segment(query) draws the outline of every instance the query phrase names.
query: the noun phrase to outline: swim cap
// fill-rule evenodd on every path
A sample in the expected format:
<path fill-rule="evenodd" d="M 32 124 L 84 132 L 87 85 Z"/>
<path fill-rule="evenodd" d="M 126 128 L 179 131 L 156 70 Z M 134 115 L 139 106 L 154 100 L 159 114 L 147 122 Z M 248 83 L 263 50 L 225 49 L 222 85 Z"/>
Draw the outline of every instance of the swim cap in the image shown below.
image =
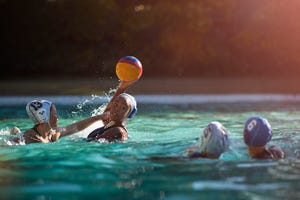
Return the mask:
<path fill-rule="evenodd" d="M 123 93 L 118 96 L 122 96 L 125 97 L 130 100 L 131 103 L 130 104 L 131 107 L 129 112 L 127 116 L 127 118 L 131 118 L 134 117 L 134 116 L 137 112 L 137 103 L 135 99 L 132 95 L 125 93 Z"/>
<path fill-rule="evenodd" d="M 199 146 L 201 153 L 206 153 L 214 155 L 220 155 L 228 149 L 230 144 L 229 135 L 228 131 L 225 128 L 222 124 L 216 121 L 209 123 L 209 125 L 204 129 L 201 137 L 199 138 L 200 140 Z"/>
<path fill-rule="evenodd" d="M 15 135 L 22 132 L 21 131 L 17 126 L 15 126 L 10 129 L 10 134 Z"/>
<path fill-rule="evenodd" d="M 26 109 L 27 113 L 32 121 L 33 121 L 35 125 L 43 123 L 47 123 L 49 122 L 50 114 L 50 110 L 52 103 L 52 102 L 45 100 L 33 100 L 27 104 Z"/>
<path fill-rule="evenodd" d="M 257 147 L 263 146 L 265 145 L 271 140 L 272 136 L 272 132 L 271 127 L 268 121 L 262 117 L 254 116 L 255 117 L 251 117 L 246 121 L 244 129 L 244 141 L 247 145 Z"/>

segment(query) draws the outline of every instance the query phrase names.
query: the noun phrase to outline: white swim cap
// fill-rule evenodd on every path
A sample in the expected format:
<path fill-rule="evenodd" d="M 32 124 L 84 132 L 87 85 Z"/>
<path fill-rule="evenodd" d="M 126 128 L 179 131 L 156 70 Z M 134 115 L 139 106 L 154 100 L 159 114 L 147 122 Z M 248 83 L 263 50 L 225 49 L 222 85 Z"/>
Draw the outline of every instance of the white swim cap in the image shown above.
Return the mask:
<path fill-rule="evenodd" d="M 127 116 L 127 118 L 131 118 L 134 117 L 134 116 L 137 112 L 137 103 L 135 99 L 132 95 L 125 93 L 123 93 L 118 96 L 123 96 L 130 100 L 131 103 L 130 104 L 131 107 L 129 112 Z"/>
<path fill-rule="evenodd" d="M 202 135 L 199 139 L 199 146 L 201 153 L 206 153 L 214 155 L 220 155 L 228 149 L 230 144 L 229 137 L 229 135 L 227 131 L 224 126 L 220 123 L 216 121 L 210 123 L 209 124 L 203 131 Z"/>
<path fill-rule="evenodd" d="M 27 104 L 26 109 L 27 113 L 32 121 L 33 121 L 35 125 L 43 123 L 48 123 L 50 118 L 50 110 L 52 103 L 52 102 L 45 100 L 33 100 Z"/>

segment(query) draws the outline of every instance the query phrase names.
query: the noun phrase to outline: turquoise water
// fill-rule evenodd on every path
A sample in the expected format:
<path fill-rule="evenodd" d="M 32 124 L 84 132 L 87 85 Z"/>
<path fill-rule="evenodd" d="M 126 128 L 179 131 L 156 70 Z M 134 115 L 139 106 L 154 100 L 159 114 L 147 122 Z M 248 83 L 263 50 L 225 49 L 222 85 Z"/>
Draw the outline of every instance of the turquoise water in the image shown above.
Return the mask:
<path fill-rule="evenodd" d="M 300 147 L 299 143 L 300 117 L 300 102 L 282 101 L 241 102 L 193 103 L 176 102 L 166 104 L 163 97 L 155 103 L 150 103 L 140 97 L 139 110 L 135 118 L 128 120 L 127 126 L 130 138 L 124 142 L 107 144 L 109 143 L 84 142 L 84 137 L 89 133 L 90 128 L 77 134 L 63 138 L 56 143 L 44 144 L 33 144 L 21 146 L 8 146 L 5 142 L 9 136 L 8 129 L 15 124 L 23 131 L 33 126 L 25 112 L 25 104 L 19 102 L 1 103 L 0 108 L 0 138 L 0 189 L 1 199 L 82 199 L 86 198 L 111 199 L 214 199 L 300 199 Z M 268 119 L 273 128 L 273 138 L 270 144 L 280 145 L 287 154 L 287 158 L 279 161 L 265 160 L 254 160 L 249 157 L 242 136 L 243 125 L 247 118 L 253 115 L 260 115 Z M 230 150 L 224 153 L 219 160 L 205 159 L 165 159 L 155 160 L 150 158 L 157 157 L 184 156 L 186 148 L 196 144 L 196 139 L 204 127 L 210 122 L 215 120 L 219 121 L 230 131 L 231 145 Z M 60 116 L 59 125 L 63 126 L 92 115 L 93 111 L 97 108 L 97 104 L 82 104 L 82 99 L 78 103 L 62 98 L 57 104 L 57 109 Z"/>

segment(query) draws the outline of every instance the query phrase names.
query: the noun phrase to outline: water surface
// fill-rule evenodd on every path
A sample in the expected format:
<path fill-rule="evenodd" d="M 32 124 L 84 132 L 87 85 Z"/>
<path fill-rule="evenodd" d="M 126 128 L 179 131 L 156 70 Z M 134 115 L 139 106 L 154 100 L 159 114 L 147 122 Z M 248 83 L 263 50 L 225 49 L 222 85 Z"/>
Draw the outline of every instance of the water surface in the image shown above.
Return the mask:
<path fill-rule="evenodd" d="M 21 146 L 8 146 L 5 142 L 9 136 L 8 129 L 14 125 L 18 125 L 22 131 L 32 127 L 32 123 L 28 118 L 25 111 L 26 102 L 33 98 L 14 97 L 10 99 L 2 98 L 0 108 L 1 147 L 0 152 L 0 191 L 2 199 L 81 199 L 85 198 L 110 199 L 282 199 L 299 199 L 300 161 L 299 135 L 300 123 L 300 103 L 297 98 L 291 97 L 276 100 L 256 97 L 255 101 L 248 98 L 234 99 L 223 101 L 214 101 L 205 96 L 195 96 L 199 101 L 192 102 L 192 97 L 176 100 L 183 97 L 173 97 L 173 101 L 169 102 L 169 96 L 137 96 L 139 109 L 137 115 L 127 121 L 127 128 L 129 132 L 129 138 L 126 142 L 110 143 L 85 142 L 84 138 L 98 123 L 79 133 L 63 138 L 56 143 L 44 144 L 33 144 Z M 287 154 L 287 158 L 279 161 L 267 160 L 254 160 L 249 157 L 242 136 L 243 125 L 247 118 L 253 115 L 260 115 L 268 119 L 273 128 L 273 138 L 269 145 L 280 145 Z M 153 157 L 185 156 L 185 148 L 196 144 L 196 139 L 204 127 L 211 121 L 219 121 L 230 131 L 231 145 L 230 149 L 217 160 L 209 159 L 170 159 L 152 160 Z M 94 102 L 104 103 L 106 98 L 84 97 L 75 97 L 71 100 L 67 97 L 43 97 L 56 102 L 59 116 L 59 125 L 63 126 L 92 115 L 100 105 Z"/>

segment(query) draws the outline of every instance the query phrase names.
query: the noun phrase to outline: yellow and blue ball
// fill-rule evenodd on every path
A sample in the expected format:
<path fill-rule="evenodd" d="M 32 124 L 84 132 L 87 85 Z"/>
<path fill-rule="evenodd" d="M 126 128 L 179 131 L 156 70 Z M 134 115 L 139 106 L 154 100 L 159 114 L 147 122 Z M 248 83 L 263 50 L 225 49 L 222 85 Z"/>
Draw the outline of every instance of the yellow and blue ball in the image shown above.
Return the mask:
<path fill-rule="evenodd" d="M 119 60 L 116 66 L 116 74 L 118 78 L 122 81 L 135 81 L 139 79 L 141 77 L 143 69 L 141 62 L 136 58 L 132 56 L 125 56 Z"/>

